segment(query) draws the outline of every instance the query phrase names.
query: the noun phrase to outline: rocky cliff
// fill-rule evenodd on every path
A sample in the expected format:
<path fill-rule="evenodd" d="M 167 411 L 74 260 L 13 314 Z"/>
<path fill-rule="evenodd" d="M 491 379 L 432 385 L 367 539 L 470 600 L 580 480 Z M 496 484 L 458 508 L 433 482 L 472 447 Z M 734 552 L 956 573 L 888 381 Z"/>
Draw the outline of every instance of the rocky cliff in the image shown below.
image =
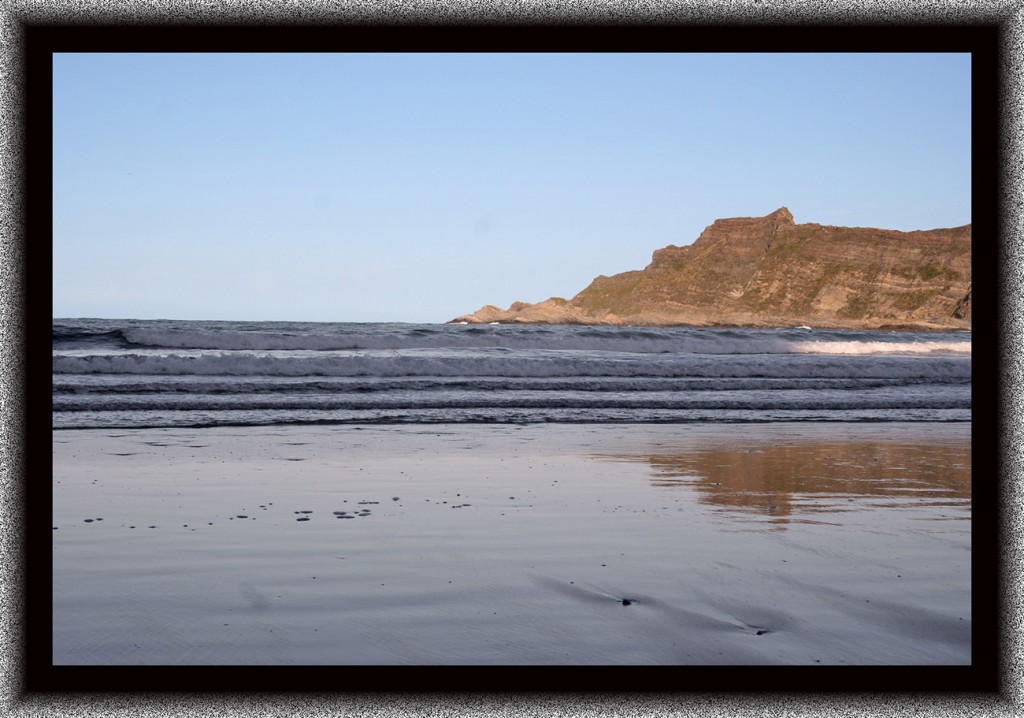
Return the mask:
<path fill-rule="evenodd" d="M 552 298 L 536 304 L 517 302 L 505 310 L 490 305 L 451 321 L 474 323 L 550 323 L 772 327 L 802 325 L 843 328 L 969 329 L 971 324 L 971 226 L 908 232 L 795 223 L 789 210 L 782 208 L 764 217 L 721 219 L 706 228 L 693 244 L 681 247 L 672 245 L 656 251 L 646 269 L 598 277 L 573 299 Z"/>

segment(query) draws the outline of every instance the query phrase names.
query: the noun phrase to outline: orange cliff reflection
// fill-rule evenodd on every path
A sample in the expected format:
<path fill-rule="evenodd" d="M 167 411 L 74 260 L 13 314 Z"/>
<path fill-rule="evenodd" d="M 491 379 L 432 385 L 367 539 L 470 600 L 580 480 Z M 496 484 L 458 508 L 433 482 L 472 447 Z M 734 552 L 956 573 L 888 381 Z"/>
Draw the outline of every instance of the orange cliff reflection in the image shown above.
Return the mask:
<path fill-rule="evenodd" d="M 653 471 L 652 486 L 664 488 L 681 487 L 696 488 L 700 502 L 724 510 L 765 517 L 775 524 L 791 523 L 799 515 L 803 521 L 810 520 L 808 514 L 834 513 L 858 508 L 868 501 L 872 507 L 903 504 L 910 499 L 932 505 L 969 506 L 971 495 L 971 446 L 952 443 L 904 443 L 884 441 L 791 440 L 782 445 L 757 442 L 691 446 L 645 455 L 600 455 L 604 459 L 648 463 Z"/>

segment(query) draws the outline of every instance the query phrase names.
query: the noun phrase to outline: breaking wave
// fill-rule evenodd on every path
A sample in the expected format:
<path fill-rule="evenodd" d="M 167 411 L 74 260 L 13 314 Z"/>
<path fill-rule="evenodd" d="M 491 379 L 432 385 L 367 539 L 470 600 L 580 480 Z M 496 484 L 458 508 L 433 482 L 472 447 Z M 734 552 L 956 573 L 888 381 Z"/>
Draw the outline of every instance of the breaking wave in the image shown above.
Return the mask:
<path fill-rule="evenodd" d="M 790 355 L 782 357 L 767 355 L 658 355 L 643 357 L 577 355 L 569 353 L 545 356 L 361 355 L 338 355 L 281 357 L 270 355 L 234 354 L 211 354 L 192 356 L 131 354 L 125 355 L 53 356 L 54 374 L 96 374 L 271 376 L 414 376 L 456 377 L 461 376 L 542 377 L 600 376 L 685 377 L 781 377 L 970 378 L 971 362 L 963 357 Z"/>
<path fill-rule="evenodd" d="M 808 332 L 800 330 L 765 332 L 734 330 L 709 331 L 682 328 L 523 327 L 519 326 L 457 327 L 443 325 L 429 328 L 407 328 L 397 331 L 282 332 L 138 327 L 107 332 L 55 331 L 55 343 L 61 348 L 73 348 L 76 343 L 91 344 L 107 340 L 116 346 L 150 348 L 234 351 L 309 351 L 502 348 L 515 349 L 587 351 L 615 351 L 637 353 L 687 353 L 719 355 L 808 353 L 813 354 L 929 354 L 940 353 L 971 354 L 971 340 L 918 334 L 911 341 L 898 337 L 888 340 L 851 337 L 833 338 L 836 332 L 823 332 L 823 338 L 807 339 Z"/>

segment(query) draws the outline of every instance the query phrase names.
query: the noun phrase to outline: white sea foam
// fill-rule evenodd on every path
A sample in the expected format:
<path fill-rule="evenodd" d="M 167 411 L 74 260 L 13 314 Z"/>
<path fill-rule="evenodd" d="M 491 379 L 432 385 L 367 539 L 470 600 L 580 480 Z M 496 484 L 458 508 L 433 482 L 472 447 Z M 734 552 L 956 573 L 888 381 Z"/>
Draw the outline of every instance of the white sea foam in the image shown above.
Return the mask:
<path fill-rule="evenodd" d="M 952 341 L 932 340 L 932 341 L 811 341 L 794 342 L 789 346 L 790 352 L 799 353 L 857 355 L 870 354 L 932 354 L 936 353 L 971 354 L 971 341 Z"/>

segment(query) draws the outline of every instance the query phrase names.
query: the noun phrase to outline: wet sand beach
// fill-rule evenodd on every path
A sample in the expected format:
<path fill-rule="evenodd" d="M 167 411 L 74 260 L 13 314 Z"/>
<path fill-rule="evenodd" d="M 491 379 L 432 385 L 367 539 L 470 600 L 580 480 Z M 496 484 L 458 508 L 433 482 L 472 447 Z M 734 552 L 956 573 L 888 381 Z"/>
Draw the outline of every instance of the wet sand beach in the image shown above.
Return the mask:
<path fill-rule="evenodd" d="M 55 664 L 132 665 L 157 664 L 674 665 L 961 665 L 971 663 L 971 465 L 969 424 L 799 424 L 686 425 L 406 425 L 53 431 L 53 655 Z"/>

